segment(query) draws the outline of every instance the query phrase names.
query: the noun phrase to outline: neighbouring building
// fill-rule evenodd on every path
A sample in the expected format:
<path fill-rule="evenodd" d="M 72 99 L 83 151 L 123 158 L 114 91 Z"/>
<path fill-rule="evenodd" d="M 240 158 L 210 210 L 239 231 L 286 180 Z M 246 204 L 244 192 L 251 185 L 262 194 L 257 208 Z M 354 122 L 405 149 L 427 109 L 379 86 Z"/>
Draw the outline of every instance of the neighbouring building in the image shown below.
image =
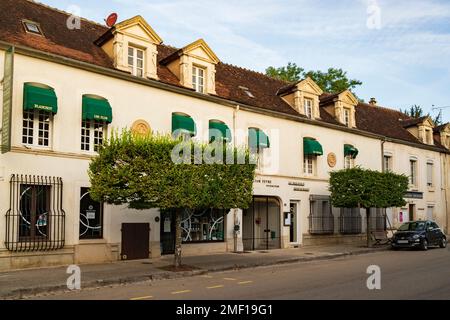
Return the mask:
<path fill-rule="evenodd" d="M 284 248 L 312 244 L 362 241 L 365 230 L 365 219 L 357 208 L 332 208 L 328 188 L 329 171 L 357 166 L 403 173 L 410 177 L 410 191 L 404 196 L 408 203 L 404 208 L 373 209 L 373 229 L 385 230 L 412 219 L 433 219 L 449 231 L 449 208 L 450 126 L 435 127 L 429 118 L 413 119 L 397 111 L 378 106 L 373 99 L 369 104 L 361 103 L 349 90 L 336 94 L 325 93 L 309 78 L 293 83 L 286 83 L 246 69 L 223 63 L 203 39 L 197 40 L 180 49 L 168 46 L 140 15 L 121 22 L 111 28 L 83 19 L 78 30 L 66 28 L 69 14 L 29 0 L 3 0 L 0 4 L 0 58 L 1 98 L 0 213 L 0 270 L 37 266 L 96 262 L 155 257 L 174 251 L 174 220 L 172 212 L 158 209 L 139 211 L 94 202 L 89 195 L 88 165 L 99 145 L 113 130 L 127 127 L 141 133 L 156 132 L 169 134 L 180 130 L 186 137 L 207 141 L 212 129 L 218 130 L 229 143 L 248 146 L 260 154 L 254 188 L 254 201 L 249 209 L 211 210 L 185 210 L 182 225 L 185 254 Z"/>

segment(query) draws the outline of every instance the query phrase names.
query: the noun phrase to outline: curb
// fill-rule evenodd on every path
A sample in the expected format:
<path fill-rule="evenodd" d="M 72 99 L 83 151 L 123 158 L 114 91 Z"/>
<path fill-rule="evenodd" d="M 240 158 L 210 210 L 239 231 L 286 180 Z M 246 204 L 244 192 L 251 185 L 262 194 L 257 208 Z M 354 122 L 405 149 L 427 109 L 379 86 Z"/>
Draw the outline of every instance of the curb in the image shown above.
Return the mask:
<path fill-rule="evenodd" d="M 389 247 L 383 247 L 377 248 L 328 254 L 317 256 L 298 257 L 290 259 L 271 261 L 261 261 L 254 263 L 246 263 L 229 266 L 181 272 L 165 272 L 131 277 L 101 280 L 90 281 L 82 283 L 82 290 L 87 289 L 93 289 L 119 285 L 124 285 L 140 283 L 149 281 L 153 281 L 184 278 L 210 273 L 234 270 L 246 269 L 296 263 L 303 262 L 330 260 L 348 256 L 354 256 L 384 251 Z M 67 289 L 67 285 L 62 285 L 43 286 L 31 288 L 16 289 L 4 294 L 0 296 L 0 300 L 9 300 L 22 299 L 35 296 L 48 296 L 57 293 L 74 292 Z"/>

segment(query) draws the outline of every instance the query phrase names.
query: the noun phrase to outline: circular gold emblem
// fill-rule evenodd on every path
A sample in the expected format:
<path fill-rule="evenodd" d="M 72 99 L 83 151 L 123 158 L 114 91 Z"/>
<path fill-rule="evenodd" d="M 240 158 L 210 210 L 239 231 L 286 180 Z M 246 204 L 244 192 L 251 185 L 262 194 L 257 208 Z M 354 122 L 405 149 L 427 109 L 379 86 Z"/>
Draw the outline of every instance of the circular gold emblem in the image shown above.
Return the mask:
<path fill-rule="evenodd" d="M 144 120 L 138 120 L 133 123 L 132 128 L 131 128 L 133 133 L 144 136 L 144 135 L 148 135 L 151 131 L 149 124 Z"/>
<path fill-rule="evenodd" d="M 327 160 L 329 167 L 333 167 L 332 168 L 336 166 L 336 155 L 333 153 L 329 153 L 327 157 Z"/>

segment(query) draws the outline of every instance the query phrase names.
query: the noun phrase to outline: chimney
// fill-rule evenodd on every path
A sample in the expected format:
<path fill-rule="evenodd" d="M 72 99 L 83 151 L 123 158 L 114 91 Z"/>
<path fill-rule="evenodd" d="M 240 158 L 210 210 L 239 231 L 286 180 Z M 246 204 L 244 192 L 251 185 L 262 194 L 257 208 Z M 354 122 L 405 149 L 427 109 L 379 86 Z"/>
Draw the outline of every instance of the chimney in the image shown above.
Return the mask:
<path fill-rule="evenodd" d="M 373 98 L 370 98 L 369 104 L 373 106 L 376 106 L 377 104 L 377 103 L 376 99 L 372 97 Z"/>

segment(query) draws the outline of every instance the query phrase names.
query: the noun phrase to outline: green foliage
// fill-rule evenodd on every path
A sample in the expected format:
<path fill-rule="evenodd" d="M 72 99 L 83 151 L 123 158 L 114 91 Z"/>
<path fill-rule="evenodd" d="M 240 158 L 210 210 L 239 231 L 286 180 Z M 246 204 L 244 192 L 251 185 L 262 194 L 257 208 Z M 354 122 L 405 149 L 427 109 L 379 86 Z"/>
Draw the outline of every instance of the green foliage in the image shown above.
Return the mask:
<path fill-rule="evenodd" d="M 318 71 L 310 71 L 305 74 L 305 77 L 309 77 L 316 82 L 319 87 L 325 92 L 330 93 L 339 93 L 344 91 L 348 89 L 352 90 L 358 86 L 363 85 L 361 81 L 354 79 L 349 79 L 346 72 L 341 69 L 329 68 L 326 72 Z"/>
<path fill-rule="evenodd" d="M 271 66 L 266 69 L 266 75 L 281 80 L 289 82 L 294 82 L 298 81 L 303 77 L 304 73 L 304 69 L 300 67 L 299 67 L 294 63 L 289 62 L 287 66 L 283 67 L 276 68 Z"/>
<path fill-rule="evenodd" d="M 400 175 L 390 172 L 383 173 L 376 171 L 364 169 L 358 167 L 354 168 L 331 172 L 330 177 L 330 182 L 331 200 L 334 207 L 343 207 L 352 208 L 356 207 L 369 208 L 377 208 L 400 207 L 406 204 L 404 196 L 408 188 L 408 177 L 404 175 Z"/>
<path fill-rule="evenodd" d="M 146 136 L 136 136 L 128 131 L 124 131 L 120 134 L 115 134 L 100 148 L 98 157 L 94 158 L 90 163 L 89 172 L 91 183 L 91 195 L 93 199 L 115 205 L 126 204 L 135 209 L 159 208 L 163 209 L 178 208 L 247 208 L 251 202 L 255 165 L 250 163 L 251 156 L 247 150 L 227 146 L 223 149 L 224 163 L 226 153 L 244 157 L 246 164 L 239 164 L 235 161 L 231 164 L 194 164 L 194 160 L 199 161 L 198 154 L 195 150 L 203 152 L 207 151 L 214 154 L 214 145 L 203 144 L 193 141 L 185 142 L 173 139 L 169 136 L 150 135 Z M 173 149 L 180 145 L 192 150 L 187 160 L 191 160 L 192 164 L 176 164 L 172 161 L 171 154 Z"/>
<path fill-rule="evenodd" d="M 329 93 L 339 93 L 349 89 L 353 89 L 363 84 L 361 81 L 354 79 L 349 79 L 346 72 L 339 68 L 329 68 L 325 73 L 319 70 L 315 71 L 312 70 L 307 72 L 302 68 L 293 63 L 289 62 L 287 66 L 276 68 L 272 67 L 266 68 L 266 75 L 270 76 L 274 78 L 290 82 L 296 82 L 307 77 L 309 77 L 316 82 L 323 91 Z"/>

